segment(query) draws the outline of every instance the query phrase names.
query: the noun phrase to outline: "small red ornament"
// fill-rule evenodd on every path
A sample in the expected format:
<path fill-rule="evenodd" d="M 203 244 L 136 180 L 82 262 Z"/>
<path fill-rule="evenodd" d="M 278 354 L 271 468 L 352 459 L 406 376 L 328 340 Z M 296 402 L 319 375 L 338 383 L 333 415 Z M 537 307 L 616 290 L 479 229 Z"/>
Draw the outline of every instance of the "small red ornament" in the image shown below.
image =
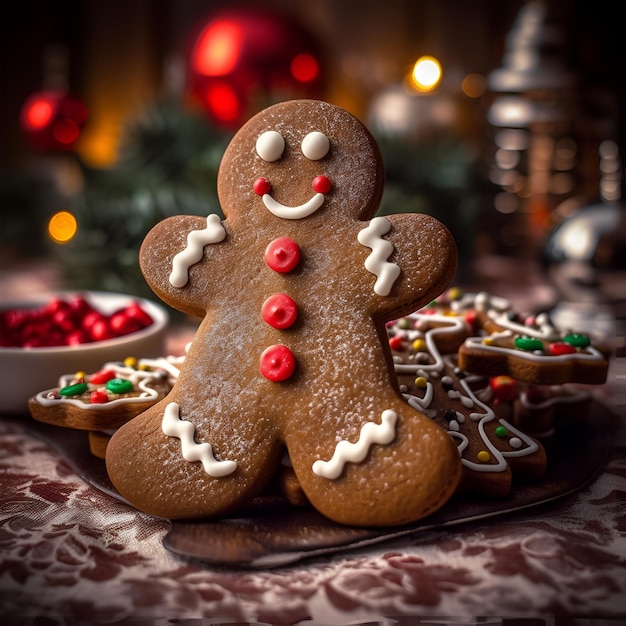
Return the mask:
<path fill-rule="evenodd" d="M 73 150 L 87 118 L 87 108 L 82 102 L 62 91 L 49 90 L 35 93 L 28 98 L 22 107 L 20 119 L 21 124 L 33 146 L 42 150 Z"/>
<path fill-rule="evenodd" d="M 321 47 L 308 30 L 292 19 L 267 8 L 250 7 L 218 11 L 200 28 L 190 52 L 188 66 L 188 91 L 193 100 L 197 101 L 215 123 L 230 128 L 237 128 L 254 113 L 259 102 L 269 102 L 293 98 L 323 98 L 325 87 L 324 73 L 321 62 Z"/>

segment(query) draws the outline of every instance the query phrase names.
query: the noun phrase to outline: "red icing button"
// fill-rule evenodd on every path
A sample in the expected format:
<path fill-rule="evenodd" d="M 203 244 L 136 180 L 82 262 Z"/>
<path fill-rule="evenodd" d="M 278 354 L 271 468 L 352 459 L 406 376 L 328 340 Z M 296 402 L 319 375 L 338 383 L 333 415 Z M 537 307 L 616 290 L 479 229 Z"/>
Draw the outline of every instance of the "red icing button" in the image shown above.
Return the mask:
<path fill-rule="evenodd" d="M 295 357 L 289 348 L 283 345 L 278 344 L 269 347 L 264 350 L 260 358 L 260 370 L 262 375 L 272 382 L 281 382 L 291 377 L 295 369 Z"/>
<path fill-rule="evenodd" d="M 270 268 L 275 271 L 281 273 L 287 273 L 296 267 L 300 260 L 301 255 L 299 245 L 289 238 L 285 237 L 281 237 L 271 242 L 267 247 L 265 251 L 265 261 Z"/>
<path fill-rule="evenodd" d="M 291 326 L 296 321 L 298 314 L 297 306 L 294 300 L 286 294 L 279 293 L 271 296 L 264 302 L 261 309 L 263 320 L 273 327 L 279 329 L 285 329 Z"/>
<path fill-rule="evenodd" d="M 572 354 L 576 352 L 575 347 L 567 343 L 563 342 L 557 342 L 549 344 L 549 351 L 552 356 L 556 356 Z"/>

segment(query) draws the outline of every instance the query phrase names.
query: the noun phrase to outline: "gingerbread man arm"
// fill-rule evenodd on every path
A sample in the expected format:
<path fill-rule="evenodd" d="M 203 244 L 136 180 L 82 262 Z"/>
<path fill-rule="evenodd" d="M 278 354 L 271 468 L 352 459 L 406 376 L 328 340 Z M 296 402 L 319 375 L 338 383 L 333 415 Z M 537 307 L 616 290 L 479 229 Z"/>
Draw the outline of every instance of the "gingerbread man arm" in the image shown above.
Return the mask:
<path fill-rule="evenodd" d="M 229 248 L 224 245 L 227 238 L 227 232 L 218 215 L 211 213 L 208 217 L 192 216 L 173 216 L 159 223 L 148 233 L 141 246 L 139 258 L 141 270 L 153 291 L 166 303 L 183 312 L 198 317 L 203 317 L 211 300 L 211 295 L 224 286 L 214 278 L 220 274 L 217 264 L 229 263 L 224 256 Z M 214 270 L 207 272 L 206 266 L 215 266 Z M 211 280 L 206 279 L 210 274 Z"/>
<path fill-rule="evenodd" d="M 358 234 L 359 243 L 372 250 L 365 260 L 365 269 L 372 274 L 372 287 L 375 297 L 376 315 L 385 320 L 403 315 L 416 310 L 441 294 L 453 279 L 457 267 L 455 242 L 449 231 L 438 221 L 428 215 L 407 213 L 373 218 Z"/>

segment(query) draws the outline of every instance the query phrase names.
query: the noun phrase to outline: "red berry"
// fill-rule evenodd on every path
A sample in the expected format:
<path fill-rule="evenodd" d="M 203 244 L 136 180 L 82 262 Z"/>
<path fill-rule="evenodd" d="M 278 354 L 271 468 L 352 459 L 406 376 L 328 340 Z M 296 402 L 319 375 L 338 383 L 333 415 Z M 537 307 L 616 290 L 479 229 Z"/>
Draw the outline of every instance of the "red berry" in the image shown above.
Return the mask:
<path fill-rule="evenodd" d="M 73 330 L 76 326 L 74 317 L 70 309 L 66 308 L 64 309 L 62 308 L 55 311 L 52 316 L 52 320 L 55 325 L 61 330 L 66 333 L 68 333 Z"/>
<path fill-rule="evenodd" d="M 91 326 L 88 332 L 90 337 L 94 341 L 100 341 L 113 338 L 115 335 L 111 328 L 107 319 L 102 316 L 95 321 Z"/>
<path fill-rule="evenodd" d="M 65 345 L 77 345 L 89 342 L 89 337 L 85 331 L 81 329 L 75 329 L 66 335 L 65 340 Z"/>
<path fill-rule="evenodd" d="M 82 318 L 89 312 L 94 310 L 91 304 L 82 296 L 73 296 L 69 302 L 68 307 L 77 317 Z"/>
<path fill-rule="evenodd" d="M 94 310 L 88 313 L 84 316 L 82 320 L 81 325 L 83 329 L 89 332 L 94 323 L 100 320 L 104 319 L 104 315 L 99 312 Z"/>
<path fill-rule="evenodd" d="M 141 326 L 139 322 L 135 319 L 128 317 L 125 311 L 120 311 L 113 314 L 110 319 L 110 326 L 112 333 L 116 336 L 121 336 L 140 330 Z"/>
<path fill-rule="evenodd" d="M 146 327 L 153 323 L 153 319 L 141 306 L 138 302 L 134 302 L 126 307 L 124 310 L 127 316 L 139 322 L 142 327 Z"/>

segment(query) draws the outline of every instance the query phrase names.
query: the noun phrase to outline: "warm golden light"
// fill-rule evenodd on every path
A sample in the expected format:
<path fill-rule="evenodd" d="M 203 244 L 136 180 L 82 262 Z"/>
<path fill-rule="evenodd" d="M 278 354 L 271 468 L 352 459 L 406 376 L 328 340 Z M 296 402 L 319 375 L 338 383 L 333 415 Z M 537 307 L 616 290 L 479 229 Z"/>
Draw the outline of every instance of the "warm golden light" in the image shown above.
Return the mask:
<path fill-rule="evenodd" d="M 70 213 L 66 211 L 59 211 L 50 218 L 48 225 L 48 232 L 53 241 L 59 244 L 64 244 L 70 241 L 76 233 L 77 229 L 77 222 L 74 216 Z"/>
<path fill-rule="evenodd" d="M 440 83 L 442 76 L 442 69 L 438 60 L 431 56 L 422 56 L 415 62 L 411 75 L 411 82 L 412 86 L 420 91 L 426 92 L 434 89 Z"/>
<path fill-rule="evenodd" d="M 470 98 L 479 98 L 484 94 L 486 87 L 486 80 L 484 76 L 475 73 L 471 73 L 464 77 L 462 84 L 463 93 Z"/>

